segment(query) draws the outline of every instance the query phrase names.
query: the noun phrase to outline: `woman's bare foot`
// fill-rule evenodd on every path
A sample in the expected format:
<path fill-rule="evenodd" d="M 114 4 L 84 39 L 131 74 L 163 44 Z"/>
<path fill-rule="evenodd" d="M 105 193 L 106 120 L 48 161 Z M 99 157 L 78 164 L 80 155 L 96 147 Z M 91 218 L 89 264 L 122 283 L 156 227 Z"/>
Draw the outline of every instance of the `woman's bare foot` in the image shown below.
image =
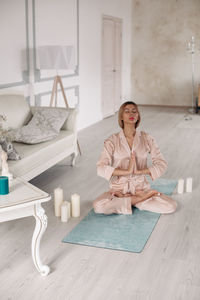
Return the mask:
<path fill-rule="evenodd" d="M 147 191 L 136 191 L 136 194 L 131 197 L 131 204 L 133 205 L 137 204 L 137 203 L 145 200 L 152 197 L 152 196 L 156 196 L 160 194 L 159 193 L 157 190 L 149 190 Z"/>

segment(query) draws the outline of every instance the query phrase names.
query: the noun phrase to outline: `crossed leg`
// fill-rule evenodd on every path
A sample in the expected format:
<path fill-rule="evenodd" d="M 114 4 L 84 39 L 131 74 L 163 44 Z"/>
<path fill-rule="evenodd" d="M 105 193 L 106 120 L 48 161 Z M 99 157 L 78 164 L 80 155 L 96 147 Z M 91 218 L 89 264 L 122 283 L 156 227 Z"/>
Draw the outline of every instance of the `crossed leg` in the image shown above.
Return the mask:
<path fill-rule="evenodd" d="M 136 203 L 135 206 L 136 207 L 141 210 L 145 210 L 153 212 L 165 214 L 172 213 L 176 211 L 177 205 L 176 201 L 170 197 L 162 193 L 159 194 L 161 195 L 154 195 L 150 198 L 140 202 Z"/>
<path fill-rule="evenodd" d="M 148 199 L 155 195 L 159 195 L 159 192 L 156 190 L 146 190 L 148 191 L 137 190 L 135 194 L 136 195 L 131 195 L 131 204 L 134 206 L 138 203 Z"/>
<path fill-rule="evenodd" d="M 159 213 L 171 213 L 175 211 L 177 206 L 176 202 L 171 198 L 155 190 L 149 190 L 145 191 L 141 190 L 137 190 L 134 195 L 128 193 L 124 195 L 122 192 L 118 191 L 113 192 L 113 191 L 106 192 L 99 196 L 93 203 L 94 211 L 97 213 L 110 214 L 114 213 L 119 214 L 132 214 L 132 206 L 134 206 L 141 210 L 146 210 Z"/>

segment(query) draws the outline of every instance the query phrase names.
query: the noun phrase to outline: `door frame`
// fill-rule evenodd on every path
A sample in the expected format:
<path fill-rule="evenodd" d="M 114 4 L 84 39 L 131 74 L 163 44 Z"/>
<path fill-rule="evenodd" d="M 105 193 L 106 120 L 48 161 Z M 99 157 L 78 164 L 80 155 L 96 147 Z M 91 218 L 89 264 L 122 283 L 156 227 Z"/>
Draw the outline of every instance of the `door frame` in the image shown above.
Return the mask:
<path fill-rule="evenodd" d="M 102 104 L 103 86 L 103 32 L 104 28 L 103 23 L 104 19 L 115 21 L 117 21 L 121 23 L 121 57 L 121 92 L 122 90 L 122 67 L 123 59 L 122 61 L 123 53 L 123 38 L 122 40 L 123 34 L 123 19 L 118 17 L 113 16 L 104 14 L 102 14 L 102 21 L 101 28 L 102 26 L 101 35 L 101 110 L 102 108 Z M 115 106 L 114 108 L 114 113 L 116 113 Z M 102 112 L 103 117 L 104 119 L 103 110 Z M 108 117 L 110 116 L 105 116 L 105 118 Z M 121 98 L 121 95 L 120 96 Z"/>

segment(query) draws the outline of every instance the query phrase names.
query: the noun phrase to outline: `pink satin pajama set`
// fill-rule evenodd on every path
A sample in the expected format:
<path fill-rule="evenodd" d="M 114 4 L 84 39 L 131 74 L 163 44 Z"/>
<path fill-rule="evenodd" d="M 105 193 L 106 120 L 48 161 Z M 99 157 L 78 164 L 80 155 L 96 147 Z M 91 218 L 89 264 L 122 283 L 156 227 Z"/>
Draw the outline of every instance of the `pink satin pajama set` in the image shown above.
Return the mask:
<path fill-rule="evenodd" d="M 145 191 L 150 189 L 150 185 L 145 175 L 136 175 L 132 174 L 124 176 L 113 176 L 112 174 L 115 168 L 128 169 L 131 155 L 131 152 L 135 151 L 136 161 L 136 167 L 138 170 L 147 168 L 147 157 L 149 152 L 152 160 L 152 164 L 149 168 L 153 180 L 154 180 L 162 175 L 167 170 L 167 164 L 154 138 L 148 134 L 144 132 L 136 130 L 136 132 L 131 150 L 129 146 L 123 131 L 122 129 L 120 132 L 111 136 L 105 140 L 103 150 L 97 163 L 97 174 L 109 181 L 110 191 L 104 193 L 97 198 L 93 203 L 94 211 L 97 213 L 110 214 L 114 213 L 119 214 L 132 214 L 131 197 L 117 197 L 112 194 L 113 191 L 121 191 L 123 194 L 130 193 L 134 195 L 137 190 L 141 190 Z M 159 213 L 170 213 L 175 212 L 177 204 L 172 198 L 161 193 L 159 196 L 154 196 L 138 203 L 134 206 L 141 210 L 146 210 Z"/>

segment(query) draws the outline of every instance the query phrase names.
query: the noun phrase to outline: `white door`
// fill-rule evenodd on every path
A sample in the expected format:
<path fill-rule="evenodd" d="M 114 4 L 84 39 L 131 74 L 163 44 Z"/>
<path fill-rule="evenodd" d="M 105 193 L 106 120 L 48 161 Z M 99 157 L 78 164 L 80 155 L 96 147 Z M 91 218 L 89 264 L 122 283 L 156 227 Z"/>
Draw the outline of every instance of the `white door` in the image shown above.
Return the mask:
<path fill-rule="evenodd" d="M 104 118 L 114 114 L 118 110 L 121 103 L 121 71 L 122 39 L 122 20 L 117 18 L 109 17 L 103 17 L 102 45 L 102 96 L 101 94 L 102 100 L 102 112 Z"/>

